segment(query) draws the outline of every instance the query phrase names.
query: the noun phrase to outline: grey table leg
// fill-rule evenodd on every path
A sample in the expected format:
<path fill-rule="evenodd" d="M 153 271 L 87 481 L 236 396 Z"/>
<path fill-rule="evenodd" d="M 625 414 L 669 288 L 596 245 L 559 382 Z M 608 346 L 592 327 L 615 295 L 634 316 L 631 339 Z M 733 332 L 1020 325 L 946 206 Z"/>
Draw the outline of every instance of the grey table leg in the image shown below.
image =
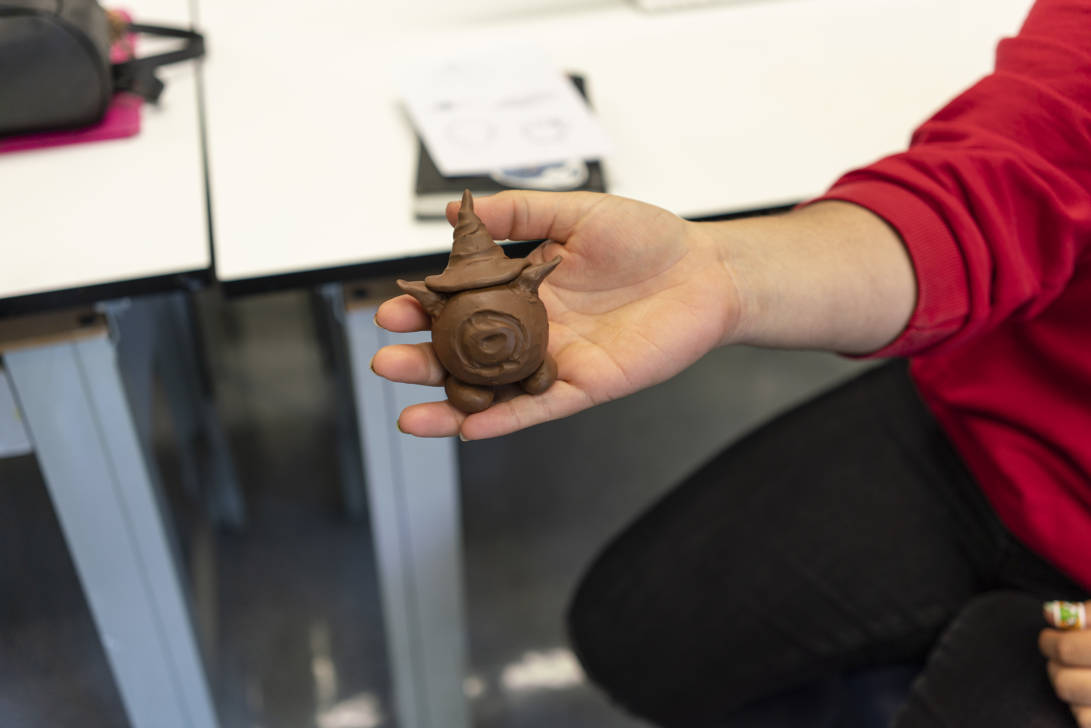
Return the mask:
<path fill-rule="evenodd" d="M 469 722 L 463 684 L 466 661 L 466 644 L 463 607 L 457 460 L 452 439 L 420 439 L 401 434 L 395 427 L 397 414 L 407 404 L 435 397 L 440 390 L 391 383 L 372 374 L 368 364 L 379 347 L 392 342 L 374 323 L 375 306 L 349 306 L 344 319 L 376 551 L 385 620 L 385 630 L 392 669 L 398 721 L 401 728 L 465 728 Z M 399 342 L 426 339 L 398 335 Z"/>
<path fill-rule="evenodd" d="M 182 412 L 190 408 L 189 419 L 192 423 L 190 434 L 198 443 L 199 478 L 213 522 L 238 529 L 245 525 L 245 505 L 226 434 L 214 402 L 213 394 L 202 375 L 202 363 L 199 359 L 199 332 L 184 292 L 166 295 L 156 302 L 157 337 L 155 341 L 156 361 L 176 425 L 183 419 Z"/>
<path fill-rule="evenodd" d="M 103 330 L 86 338 L 5 352 L 5 366 L 23 414 L 56 511 L 133 728 L 213 728 L 217 725 L 168 531 L 125 394 L 113 345 Z"/>
<path fill-rule="evenodd" d="M 226 436 L 212 397 L 202 379 L 197 335 L 184 292 L 109 302 L 102 305 L 114 332 L 116 354 L 139 435 L 150 463 L 153 450 L 152 433 L 152 404 L 155 374 L 162 384 L 179 450 L 182 482 L 192 499 L 204 503 L 213 522 L 235 528 L 243 527 L 245 520 L 245 507 Z"/>
<path fill-rule="evenodd" d="M 318 289 L 315 304 L 320 345 L 327 355 L 335 393 L 335 426 L 340 482 L 344 507 L 347 515 L 354 520 L 363 518 L 366 510 L 366 487 L 364 481 L 360 434 L 357 420 L 351 367 L 344 329 L 345 311 L 343 301 L 342 286 L 338 284 L 327 284 Z"/>

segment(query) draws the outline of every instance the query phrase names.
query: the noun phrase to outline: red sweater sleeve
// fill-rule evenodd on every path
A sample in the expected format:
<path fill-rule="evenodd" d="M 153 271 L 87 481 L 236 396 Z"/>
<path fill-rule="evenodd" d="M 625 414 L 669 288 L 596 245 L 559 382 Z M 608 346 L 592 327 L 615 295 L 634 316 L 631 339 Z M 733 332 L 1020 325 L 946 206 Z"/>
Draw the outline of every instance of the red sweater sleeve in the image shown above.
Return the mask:
<path fill-rule="evenodd" d="M 999 43 L 995 71 L 959 96 L 915 131 L 909 150 L 843 176 L 821 199 L 837 199 L 860 204 L 884 218 L 900 234 L 913 260 L 918 282 L 917 305 L 904 333 L 876 355 L 911 355 L 955 345 L 1012 319 L 1033 317 L 1049 305 L 1066 286 L 1091 249 L 1091 0 L 1038 0 L 1018 36 Z"/>

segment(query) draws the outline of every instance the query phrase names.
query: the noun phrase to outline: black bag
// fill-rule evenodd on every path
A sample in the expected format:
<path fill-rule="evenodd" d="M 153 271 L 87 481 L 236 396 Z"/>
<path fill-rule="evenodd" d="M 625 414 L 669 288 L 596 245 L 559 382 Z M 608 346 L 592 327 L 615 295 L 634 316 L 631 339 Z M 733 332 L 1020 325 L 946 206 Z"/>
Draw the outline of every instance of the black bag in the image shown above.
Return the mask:
<path fill-rule="evenodd" d="M 155 75 L 156 68 L 166 64 L 201 57 L 204 53 L 204 36 L 192 30 L 135 24 L 122 27 L 94 0 L 0 0 L 0 135 L 4 135 L 88 125 L 101 120 L 115 92 L 129 91 L 155 102 L 163 90 L 163 84 Z M 125 32 L 142 33 L 184 39 L 183 49 L 114 64 L 110 62 L 111 39 Z"/>

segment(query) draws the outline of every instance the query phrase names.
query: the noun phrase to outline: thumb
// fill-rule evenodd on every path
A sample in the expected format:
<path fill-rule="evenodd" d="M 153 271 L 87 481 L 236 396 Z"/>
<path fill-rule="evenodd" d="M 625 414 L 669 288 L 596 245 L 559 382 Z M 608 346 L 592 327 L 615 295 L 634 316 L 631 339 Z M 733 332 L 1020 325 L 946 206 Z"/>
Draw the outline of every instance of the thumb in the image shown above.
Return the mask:
<path fill-rule="evenodd" d="M 1053 627 L 1061 629 L 1084 629 L 1090 627 L 1089 618 L 1091 614 L 1091 602 L 1050 601 L 1043 604 L 1043 613 L 1047 622 Z"/>
<path fill-rule="evenodd" d="M 550 192 L 513 190 L 486 197 L 474 198 L 474 210 L 481 219 L 495 240 L 529 240 L 550 239 L 562 243 L 570 237 L 580 221 L 593 206 L 609 195 L 595 192 Z M 446 217 L 452 225 L 456 224 L 460 202 L 450 202 L 446 209 Z"/>

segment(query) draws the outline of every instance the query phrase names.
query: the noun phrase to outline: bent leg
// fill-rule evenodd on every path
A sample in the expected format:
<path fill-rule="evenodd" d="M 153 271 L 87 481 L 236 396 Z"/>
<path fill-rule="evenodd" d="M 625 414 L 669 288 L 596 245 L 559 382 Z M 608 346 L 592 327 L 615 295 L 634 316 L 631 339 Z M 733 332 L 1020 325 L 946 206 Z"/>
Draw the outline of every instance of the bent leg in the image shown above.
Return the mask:
<path fill-rule="evenodd" d="M 522 388 L 529 394 L 534 395 L 544 392 L 551 386 L 556 379 L 557 373 L 557 366 L 554 359 L 548 354 L 546 354 L 542 364 L 537 370 L 521 383 Z"/>
<path fill-rule="evenodd" d="M 723 726 L 740 706 L 844 670 L 922 658 L 944 625 L 983 585 L 995 564 L 1003 531 L 958 458 L 918 398 L 903 363 L 896 362 L 874 370 L 782 416 L 720 453 L 615 539 L 593 565 L 579 587 L 569 613 L 570 635 L 587 674 L 627 709 L 663 726 Z"/>
<path fill-rule="evenodd" d="M 464 413 L 470 414 L 482 411 L 491 405 L 495 397 L 495 392 L 492 388 L 475 386 L 464 383 L 452 376 L 448 376 L 445 382 L 445 393 L 453 406 Z"/>

